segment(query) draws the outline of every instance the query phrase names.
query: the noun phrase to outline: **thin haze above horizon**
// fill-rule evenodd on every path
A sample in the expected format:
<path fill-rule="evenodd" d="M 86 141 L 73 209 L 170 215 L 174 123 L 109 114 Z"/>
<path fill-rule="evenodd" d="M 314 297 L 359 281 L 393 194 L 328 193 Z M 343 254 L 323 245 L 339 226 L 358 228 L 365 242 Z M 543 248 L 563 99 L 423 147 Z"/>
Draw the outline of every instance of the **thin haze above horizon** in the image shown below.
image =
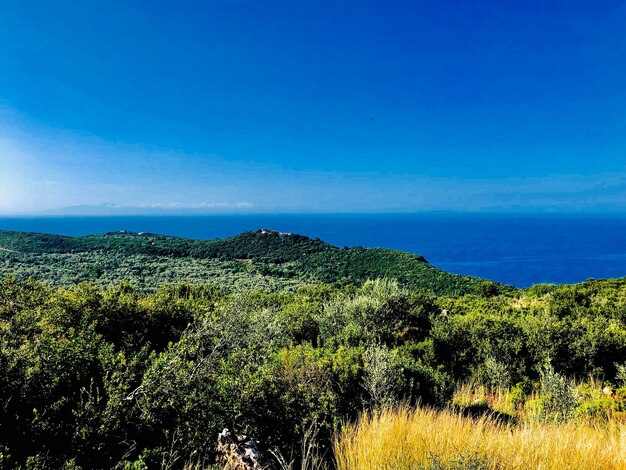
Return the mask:
<path fill-rule="evenodd" d="M 482 211 L 487 212 L 626 212 L 626 1 L 573 2 L 569 1 L 460 1 L 220 2 L 184 1 L 88 2 L 7 0 L 0 3 L 0 214 L 221 213 Z"/>

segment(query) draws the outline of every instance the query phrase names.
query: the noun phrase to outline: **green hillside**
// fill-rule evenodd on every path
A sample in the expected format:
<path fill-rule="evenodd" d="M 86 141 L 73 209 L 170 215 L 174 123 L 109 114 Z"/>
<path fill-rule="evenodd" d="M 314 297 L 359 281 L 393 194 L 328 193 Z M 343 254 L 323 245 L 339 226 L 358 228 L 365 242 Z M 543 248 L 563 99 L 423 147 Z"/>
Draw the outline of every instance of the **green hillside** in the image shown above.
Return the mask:
<path fill-rule="evenodd" d="M 392 277 L 409 288 L 429 290 L 437 294 L 460 295 L 487 288 L 497 292 L 507 287 L 472 277 L 450 274 L 433 267 L 421 256 L 394 250 L 375 248 L 339 248 L 319 240 L 296 234 L 283 234 L 273 231 L 259 230 L 224 239 L 198 240 L 144 233 L 119 232 L 75 237 L 47 234 L 0 231 L 0 275 L 12 274 L 19 278 L 29 277 L 60 286 L 86 281 L 103 286 L 122 281 L 128 281 L 145 290 L 153 290 L 165 282 L 211 282 L 228 289 L 259 288 L 273 290 L 297 287 L 305 283 L 319 282 L 343 285 L 350 283 L 359 285 L 371 278 Z"/>
<path fill-rule="evenodd" d="M 620 461 L 622 449 L 619 438 L 626 434 L 626 279 L 591 281 L 576 285 L 537 285 L 523 291 L 480 279 L 445 273 L 415 254 L 379 248 L 341 248 L 303 236 L 258 230 L 225 239 L 203 241 L 149 234 L 119 233 L 78 237 L 0 231 L 0 469 L 105 468 L 144 470 L 155 468 L 218 470 L 216 436 L 224 428 L 260 439 L 262 451 L 291 455 L 296 463 L 281 468 L 370 468 L 366 465 L 339 466 L 342 453 L 332 440 L 368 417 L 400 405 L 442 413 L 466 430 L 451 429 L 450 435 L 463 437 L 478 422 L 501 431 L 503 443 L 535 426 L 538 430 L 531 450 L 523 450 L 534 465 L 534 451 L 546 442 L 544 429 L 568 432 L 578 449 L 587 449 L 591 436 Z M 492 465 L 488 455 L 476 461 L 476 448 L 457 445 L 453 460 L 430 451 L 439 460 L 396 468 L 537 468 Z M 304 442 L 312 442 L 314 466 L 306 466 Z M 585 422 L 595 434 L 578 430 Z M 505 455 L 520 454 L 511 447 Z M 380 445 L 380 437 L 367 440 Z"/>

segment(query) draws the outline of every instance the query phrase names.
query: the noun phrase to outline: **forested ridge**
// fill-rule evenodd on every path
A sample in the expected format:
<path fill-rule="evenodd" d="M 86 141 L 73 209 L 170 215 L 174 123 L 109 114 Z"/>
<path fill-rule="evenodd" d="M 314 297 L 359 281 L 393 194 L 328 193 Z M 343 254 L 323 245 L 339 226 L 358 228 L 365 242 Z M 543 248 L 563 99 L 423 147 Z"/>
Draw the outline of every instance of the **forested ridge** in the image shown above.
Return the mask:
<path fill-rule="evenodd" d="M 370 278 L 392 277 L 408 287 L 424 289 L 441 294 L 465 294 L 485 287 L 483 279 L 446 273 L 432 266 L 421 256 L 399 251 L 379 248 L 339 248 L 319 240 L 296 234 L 282 234 L 275 231 L 259 230 L 224 239 L 198 240 L 144 233 L 117 232 L 100 235 L 73 237 L 46 234 L 0 231 L 0 246 L 8 251 L 0 251 L 0 274 L 12 274 L 20 278 L 32 278 L 49 282 L 56 286 L 69 285 L 84 281 L 92 282 L 104 287 L 111 283 L 128 281 L 143 290 L 155 290 L 164 282 L 204 281 L 211 272 L 212 281 L 226 288 L 274 288 L 279 290 L 309 282 L 319 282 L 339 284 L 362 283 Z M 489 287 L 496 290 L 508 288 L 494 283 Z"/>
<path fill-rule="evenodd" d="M 63 237 L 2 232 L 0 246 L 12 251 L 2 251 L 4 277 L 0 284 L 0 468 L 208 468 L 214 465 L 217 433 L 224 427 L 259 438 L 264 449 L 301 459 L 301 437 L 314 428 L 320 461 L 333 468 L 333 441 L 365 412 L 398 405 L 427 407 L 464 416 L 487 416 L 513 427 L 529 421 L 554 424 L 580 420 L 611 424 L 626 419 L 626 279 L 590 281 L 576 285 L 539 285 L 523 290 L 440 272 L 415 255 L 383 249 L 343 249 L 304 237 L 252 231 L 230 239 L 202 242 L 154 235 L 121 233 L 88 237 Z M 78 283 L 58 272 L 70 272 L 77 258 L 89 266 L 94 255 L 116 257 L 111 263 L 122 263 L 142 281 L 157 267 L 180 270 L 180 276 L 160 285 L 100 276 Z M 438 461 L 417 468 L 500 468 L 469 454 L 468 464 Z M 221 273 L 230 264 L 269 270 Z M 158 260 L 184 260 L 182 265 L 150 265 Z M 184 278 L 188 266 L 196 269 L 197 279 Z M 139 260 L 147 265 L 144 271 L 132 271 Z M 93 266 L 107 271 L 109 264 Z"/>

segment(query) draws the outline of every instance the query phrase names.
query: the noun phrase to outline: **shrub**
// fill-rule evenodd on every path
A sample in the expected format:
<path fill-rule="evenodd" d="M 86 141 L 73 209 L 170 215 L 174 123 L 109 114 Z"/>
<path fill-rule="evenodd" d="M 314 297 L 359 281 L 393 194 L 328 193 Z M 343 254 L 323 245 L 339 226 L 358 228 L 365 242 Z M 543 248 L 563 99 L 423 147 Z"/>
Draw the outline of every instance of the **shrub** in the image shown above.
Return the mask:
<path fill-rule="evenodd" d="M 402 372 L 394 357 L 385 346 L 375 345 L 366 349 L 364 356 L 365 372 L 364 374 L 363 385 L 368 395 L 368 404 L 376 408 L 395 403 L 399 397 L 398 395 L 402 385 Z"/>
<path fill-rule="evenodd" d="M 524 405 L 526 401 L 526 394 L 522 384 L 518 383 L 510 391 L 510 397 L 513 407 L 517 410 L 523 409 Z"/>
<path fill-rule="evenodd" d="M 507 389 L 510 386 L 511 376 L 507 365 L 495 359 L 493 356 L 489 355 L 477 370 L 474 380 L 479 384 L 485 385 L 489 391 L 496 392 Z"/>
<path fill-rule="evenodd" d="M 574 382 L 555 372 L 552 366 L 548 365 L 541 371 L 540 387 L 541 397 L 542 413 L 544 418 L 549 420 L 562 421 L 572 417 L 575 409 L 579 402 L 579 398 Z"/>
<path fill-rule="evenodd" d="M 608 397 L 599 397 L 584 401 L 575 409 L 575 416 L 590 419 L 607 419 L 611 417 L 616 407 L 615 401 Z"/>

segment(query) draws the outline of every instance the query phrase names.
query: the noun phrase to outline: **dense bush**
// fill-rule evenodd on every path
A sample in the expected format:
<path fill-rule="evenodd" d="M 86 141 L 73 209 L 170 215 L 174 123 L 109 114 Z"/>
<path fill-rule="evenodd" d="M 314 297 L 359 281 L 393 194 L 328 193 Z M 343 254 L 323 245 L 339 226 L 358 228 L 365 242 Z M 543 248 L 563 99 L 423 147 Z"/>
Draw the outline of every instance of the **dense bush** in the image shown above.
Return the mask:
<path fill-rule="evenodd" d="M 3 252 L 6 261 L 22 257 L 23 264 L 4 264 L 19 276 L 0 280 L 0 467 L 9 468 L 120 468 L 180 467 L 186 462 L 211 462 L 217 433 L 223 426 L 258 437 L 268 447 L 278 447 L 285 455 L 298 448 L 302 431 L 315 424 L 322 446 L 330 444 L 332 431 L 364 410 L 398 402 L 446 407 L 459 381 L 481 386 L 488 397 L 512 386 L 510 405 L 555 420 L 623 413 L 626 352 L 626 280 L 592 281 L 574 286 L 537 286 L 522 292 L 487 283 L 459 297 L 449 283 L 438 297 L 433 289 L 417 290 L 401 279 L 367 279 L 357 259 L 393 260 L 391 253 L 332 249 L 315 240 L 269 235 L 281 263 L 269 259 L 255 243 L 265 243 L 265 235 L 254 234 L 243 244 L 252 261 L 201 258 L 207 246 L 224 259 L 244 254 L 227 250 L 228 244 L 190 245 L 185 253 L 176 239 L 155 239 L 160 249 L 177 253 L 152 266 L 153 255 L 142 253 L 107 255 L 97 252 L 30 254 Z M 76 269 L 74 256 L 85 257 L 83 267 L 98 271 L 109 281 L 105 287 L 90 283 L 55 282 L 43 284 L 21 275 L 26 267 L 44 279 Z M 301 272 L 294 255 L 299 249 L 310 250 L 307 260 L 319 269 L 320 253 L 334 253 L 329 273 L 348 258 L 342 278 L 320 285 L 313 269 Z M 152 270 L 180 268 L 180 275 L 197 261 L 198 270 L 182 282 L 163 283 L 146 290 L 114 276 L 151 276 Z M 592 375 L 612 386 L 614 397 L 572 385 L 572 379 L 585 379 Z M 138 236 L 110 235 L 109 243 L 132 251 L 146 241 Z M 411 266 L 429 266 L 420 260 L 399 257 Z M 213 271 L 215 283 L 196 282 Z M 62 239 L 60 249 L 67 250 L 75 241 Z M 79 243 L 105 243 L 96 237 Z M 106 262 L 119 265 L 110 271 Z M 268 275 L 257 272 L 265 265 Z M 100 258 L 105 264 L 92 266 Z"/>

